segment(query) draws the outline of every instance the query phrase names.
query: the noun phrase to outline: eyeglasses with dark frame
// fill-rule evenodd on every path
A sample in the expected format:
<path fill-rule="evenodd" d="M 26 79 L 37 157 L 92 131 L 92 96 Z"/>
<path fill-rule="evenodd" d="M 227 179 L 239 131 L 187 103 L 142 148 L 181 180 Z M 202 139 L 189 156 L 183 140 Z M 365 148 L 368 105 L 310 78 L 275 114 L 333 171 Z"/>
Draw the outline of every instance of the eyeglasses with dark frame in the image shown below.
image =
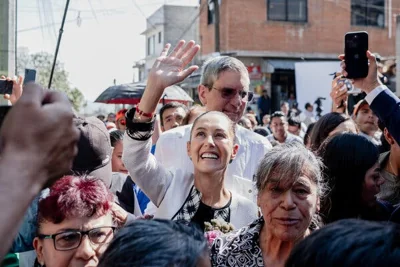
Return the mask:
<path fill-rule="evenodd" d="M 223 99 L 231 99 L 237 95 L 238 93 L 242 100 L 248 102 L 252 100 L 254 95 L 253 92 L 247 91 L 241 90 L 243 91 L 239 91 L 235 89 L 231 88 L 222 88 L 210 87 L 208 88 L 214 89 L 220 92 Z"/>
<path fill-rule="evenodd" d="M 106 227 L 101 227 L 90 229 L 92 230 L 84 231 L 70 230 L 51 235 L 38 234 L 38 239 L 53 239 L 54 248 L 59 251 L 66 251 L 75 249 L 79 247 L 82 241 L 83 236 L 87 235 L 90 241 L 94 245 L 98 245 L 107 244 L 111 242 L 113 238 L 116 227 L 108 226 Z"/>

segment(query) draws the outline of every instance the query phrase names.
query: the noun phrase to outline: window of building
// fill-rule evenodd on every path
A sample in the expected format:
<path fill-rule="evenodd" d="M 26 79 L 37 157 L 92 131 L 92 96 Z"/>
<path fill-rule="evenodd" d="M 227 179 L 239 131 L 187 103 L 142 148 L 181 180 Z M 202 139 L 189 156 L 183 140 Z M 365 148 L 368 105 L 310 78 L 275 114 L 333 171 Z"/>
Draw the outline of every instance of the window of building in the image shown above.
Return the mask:
<path fill-rule="evenodd" d="M 153 55 L 155 52 L 155 35 L 153 35 L 147 38 L 147 55 Z"/>
<path fill-rule="evenodd" d="M 208 11 L 207 15 L 208 14 L 207 18 L 208 24 L 213 24 L 215 20 L 215 16 L 214 3 L 212 1 L 208 1 Z"/>
<path fill-rule="evenodd" d="M 267 0 L 267 14 L 268 20 L 275 21 L 284 21 L 303 22 L 307 22 L 307 0 Z"/>
<path fill-rule="evenodd" d="M 158 42 L 159 44 L 162 43 L 162 32 L 159 32 L 158 35 Z"/>
<path fill-rule="evenodd" d="M 359 26 L 368 26 L 385 27 L 385 0 L 351 0 L 351 24 Z"/>

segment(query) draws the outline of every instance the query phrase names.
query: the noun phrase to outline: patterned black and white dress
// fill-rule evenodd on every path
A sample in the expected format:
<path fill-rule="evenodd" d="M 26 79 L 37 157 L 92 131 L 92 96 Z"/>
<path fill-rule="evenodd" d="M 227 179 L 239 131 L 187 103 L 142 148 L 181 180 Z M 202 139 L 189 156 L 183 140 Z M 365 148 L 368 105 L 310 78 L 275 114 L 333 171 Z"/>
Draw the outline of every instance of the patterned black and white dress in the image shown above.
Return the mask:
<path fill-rule="evenodd" d="M 260 217 L 252 223 L 236 231 L 220 237 L 215 240 L 211 249 L 211 256 L 212 266 L 225 266 L 240 267 L 238 266 L 255 267 L 264 266 L 261 248 L 260 249 L 259 242 L 260 232 L 264 223 L 263 217 Z"/>
<path fill-rule="evenodd" d="M 182 207 L 172 219 L 175 220 L 196 223 L 204 232 L 204 222 L 209 222 L 213 219 L 219 219 L 229 223 L 230 221 L 230 211 L 231 199 L 224 207 L 217 209 L 207 206 L 201 202 L 202 195 L 200 191 L 194 186 L 193 186 L 185 202 Z M 202 210 L 201 214 L 198 213 Z"/>

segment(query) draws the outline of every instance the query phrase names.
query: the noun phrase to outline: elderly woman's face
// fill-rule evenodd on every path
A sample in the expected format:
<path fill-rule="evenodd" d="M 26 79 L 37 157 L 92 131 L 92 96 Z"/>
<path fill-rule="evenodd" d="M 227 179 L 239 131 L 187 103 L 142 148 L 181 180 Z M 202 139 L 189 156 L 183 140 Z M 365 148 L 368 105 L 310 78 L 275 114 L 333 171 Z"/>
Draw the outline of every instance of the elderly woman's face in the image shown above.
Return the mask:
<path fill-rule="evenodd" d="M 295 241 L 305 236 L 314 215 L 319 208 L 319 200 L 317 194 L 317 188 L 314 182 L 312 182 L 307 176 L 302 176 L 292 184 L 284 181 L 278 182 L 273 180 L 273 177 L 271 177 L 265 188 L 259 193 L 257 201 L 258 206 L 260 207 L 265 221 L 265 226 L 271 235 L 283 241 Z"/>
<path fill-rule="evenodd" d="M 103 254 L 114 235 L 111 226 L 113 226 L 111 213 L 106 215 L 68 219 L 59 224 L 55 224 L 50 222 L 43 222 L 40 227 L 40 234 L 47 235 L 56 235 L 54 239 L 49 237 L 43 239 L 36 237 L 34 241 L 34 245 L 36 252 L 39 264 L 51 267 L 67 267 L 72 266 L 76 267 L 83 266 L 97 266 L 101 255 Z M 88 231 L 93 230 L 87 235 L 83 235 L 80 244 L 79 243 L 79 235 L 76 234 L 77 231 Z M 73 249 L 62 251 L 62 249 L 67 249 L 79 245 L 79 246 Z"/>

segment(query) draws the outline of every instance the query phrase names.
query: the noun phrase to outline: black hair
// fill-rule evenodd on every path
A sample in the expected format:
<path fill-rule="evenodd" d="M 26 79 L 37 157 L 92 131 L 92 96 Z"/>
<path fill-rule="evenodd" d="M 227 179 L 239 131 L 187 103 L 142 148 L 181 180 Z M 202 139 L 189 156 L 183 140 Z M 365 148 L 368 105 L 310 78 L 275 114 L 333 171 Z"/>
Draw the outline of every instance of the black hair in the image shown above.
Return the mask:
<path fill-rule="evenodd" d="M 288 124 L 291 126 L 296 126 L 300 128 L 301 128 L 301 122 L 298 118 L 294 117 L 290 117 L 288 120 Z"/>
<path fill-rule="evenodd" d="M 160 122 L 161 126 L 164 126 L 163 117 L 164 112 L 168 109 L 175 108 L 182 108 L 185 112 L 186 114 L 186 116 L 189 111 L 189 109 L 184 104 L 177 102 L 170 102 L 162 106 L 159 112 L 160 116 Z"/>
<path fill-rule="evenodd" d="M 347 115 L 335 112 L 331 112 L 331 113 L 326 114 L 319 119 L 316 123 L 310 137 L 311 143 L 311 149 L 314 151 L 318 150 L 321 145 L 333 130 L 337 127 L 342 123 L 350 119 Z"/>
<path fill-rule="evenodd" d="M 190 134 L 190 142 L 192 138 L 193 131 L 195 128 L 196 123 L 197 125 L 198 120 L 199 120 L 204 116 L 210 113 L 214 113 L 218 115 L 220 115 L 226 118 L 230 123 L 230 129 L 228 129 L 232 132 L 233 136 L 233 142 L 235 142 L 236 138 L 235 139 L 236 133 L 236 124 L 230 120 L 230 118 L 225 114 L 221 112 L 217 111 L 207 111 L 198 116 L 194 121 L 192 125 L 192 126 Z"/>
<path fill-rule="evenodd" d="M 269 133 L 265 128 L 261 127 L 256 127 L 253 131 L 256 133 L 265 137 L 269 135 Z"/>
<path fill-rule="evenodd" d="M 309 125 L 306 132 L 304 136 L 304 145 L 307 145 L 310 139 L 312 131 L 313 130 L 316 123 L 315 122 L 310 124 Z"/>
<path fill-rule="evenodd" d="M 273 118 L 285 118 L 285 116 L 283 112 L 279 111 L 275 111 L 270 117 L 271 122 Z"/>
<path fill-rule="evenodd" d="M 124 133 L 122 131 L 118 130 L 112 130 L 114 131 L 110 132 L 110 142 L 112 147 L 116 147 L 115 146 L 118 141 L 122 141 L 123 139 Z"/>
<path fill-rule="evenodd" d="M 400 260 L 400 225 L 393 223 L 382 223 L 366 221 L 354 219 L 348 219 L 334 223 L 314 232 L 299 243 L 292 251 L 285 265 L 287 267 L 299 267 L 320 266 L 329 267 L 344 266 L 348 267 L 369 266 L 385 266 L 390 267 L 399 266 Z"/>
<path fill-rule="evenodd" d="M 310 103 L 306 103 L 305 105 L 305 109 L 308 109 L 309 107 L 313 107 Z"/>
<path fill-rule="evenodd" d="M 386 139 L 384 133 L 382 133 L 380 137 L 381 145 L 379 145 L 379 153 L 383 153 L 388 152 L 391 150 L 391 146 Z"/>
<path fill-rule="evenodd" d="M 328 223 L 342 219 L 351 218 L 355 218 L 361 216 L 366 209 L 366 205 L 362 201 L 362 189 L 367 171 L 371 168 L 378 162 L 379 154 L 377 147 L 369 140 L 365 137 L 349 133 L 343 133 L 332 137 L 326 140 L 321 146 L 317 153 L 322 159 L 325 166 L 324 171 L 324 176 L 331 190 L 328 194 L 324 201 L 321 202 L 321 215 L 325 223 Z"/>
<path fill-rule="evenodd" d="M 207 255 L 207 242 L 203 233 L 195 227 L 174 221 L 157 219 L 152 220 L 137 220 L 121 229 L 110 244 L 100 260 L 99 267 L 139 266 L 144 267 L 156 266 L 160 267 L 181 266 L 195 267 L 201 257 Z"/>

